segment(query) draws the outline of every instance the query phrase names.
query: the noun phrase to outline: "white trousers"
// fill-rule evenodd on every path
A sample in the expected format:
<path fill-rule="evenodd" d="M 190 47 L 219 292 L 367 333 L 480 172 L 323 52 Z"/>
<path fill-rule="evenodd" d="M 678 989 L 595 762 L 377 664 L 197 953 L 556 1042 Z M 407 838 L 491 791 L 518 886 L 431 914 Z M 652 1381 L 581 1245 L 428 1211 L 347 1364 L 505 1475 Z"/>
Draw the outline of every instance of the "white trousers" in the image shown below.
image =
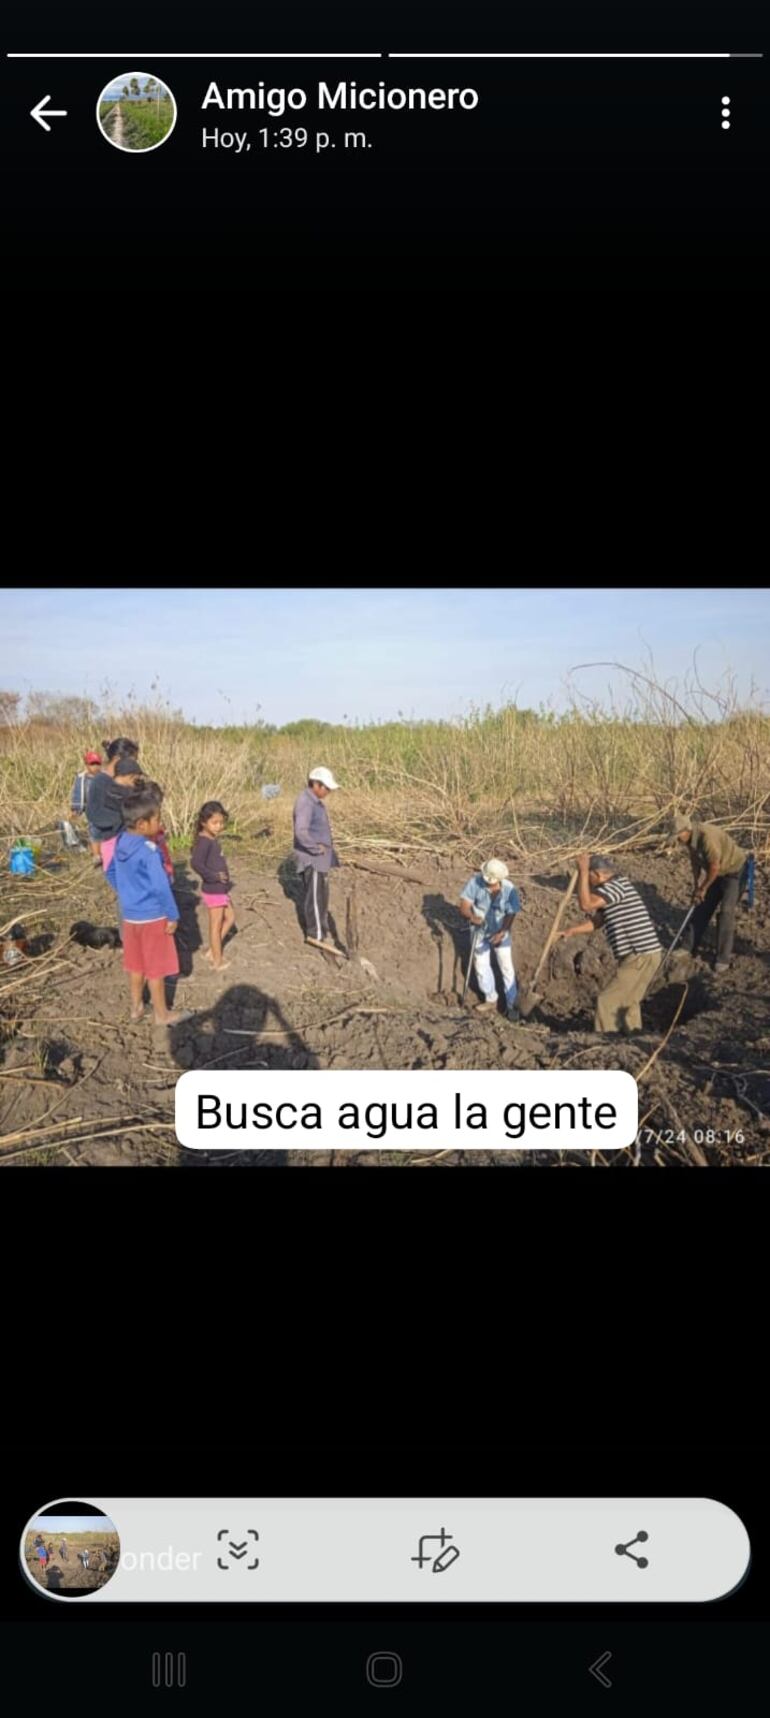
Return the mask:
<path fill-rule="evenodd" d="M 477 943 L 474 955 L 474 969 L 480 988 L 485 999 L 495 999 L 497 992 L 491 957 L 493 953 L 503 980 L 506 1006 L 511 1007 L 515 1002 L 518 988 L 513 964 L 511 943 L 509 939 L 494 947 L 487 941 Z"/>

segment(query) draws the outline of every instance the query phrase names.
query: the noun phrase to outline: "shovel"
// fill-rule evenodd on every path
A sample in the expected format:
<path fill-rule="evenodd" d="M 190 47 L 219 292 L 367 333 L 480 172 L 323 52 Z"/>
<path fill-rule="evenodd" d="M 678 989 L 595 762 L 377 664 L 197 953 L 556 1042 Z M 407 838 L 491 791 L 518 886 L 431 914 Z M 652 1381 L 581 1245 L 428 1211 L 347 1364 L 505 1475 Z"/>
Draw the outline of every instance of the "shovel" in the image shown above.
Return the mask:
<path fill-rule="evenodd" d="M 379 975 L 375 966 L 370 960 L 358 954 L 359 940 L 358 931 L 356 878 L 353 874 L 346 904 L 346 933 L 347 957 L 351 962 L 357 959 L 366 976 L 372 981 L 379 984 Z"/>
<path fill-rule="evenodd" d="M 469 954 L 464 981 L 461 1000 L 461 1007 L 464 1006 L 471 973 L 476 946 L 480 932 L 483 928 L 483 924 L 475 924 L 473 928 Z"/>
<path fill-rule="evenodd" d="M 672 942 L 664 957 L 658 972 L 658 977 L 663 972 L 671 955 L 674 951 L 684 932 L 698 904 L 697 902 L 693 902 L 689 909 Z"/>
<path fill-rule="evenodd" d="M 516 1003 L 520 1017 L 527 1018 L 543 999 L 537 988 L 537 981 L 555 940 L 566 908 L 575 888 L 579 875 L 575 870 L 571 876 L 566 890 L 562 898 L 554 920 L 532 979 L 528 985 L 524 985 L 519 992 Z"/>

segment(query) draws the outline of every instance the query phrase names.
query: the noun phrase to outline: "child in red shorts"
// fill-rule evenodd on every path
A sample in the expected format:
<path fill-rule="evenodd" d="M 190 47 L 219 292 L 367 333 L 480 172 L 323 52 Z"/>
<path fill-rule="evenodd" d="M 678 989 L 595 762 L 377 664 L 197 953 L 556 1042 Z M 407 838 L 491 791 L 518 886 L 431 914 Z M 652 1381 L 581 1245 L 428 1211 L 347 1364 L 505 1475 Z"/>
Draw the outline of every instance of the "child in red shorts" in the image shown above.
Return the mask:
<path fill-rule="evenodd" d="M 179 973 L 179 962 L 174 937 L 178 922 L 178 910 L 156 841 L 160 825 L 161 788 L 155 783 L 143 782 L 123 801 L 124 828 L 117 837 L 114 853 L 106 874 L 107 880 L 117 892 L 123 917 L 123 964 L 130 977 L 131 1021 L 139 1021 L 144 1011 L 143 998 L 145 979 L 148 985 L 156 1024 L 171 1025 L 190 1017 L 188 1012 L 170 1011 L 166 1002 L 165 979 Z"/>

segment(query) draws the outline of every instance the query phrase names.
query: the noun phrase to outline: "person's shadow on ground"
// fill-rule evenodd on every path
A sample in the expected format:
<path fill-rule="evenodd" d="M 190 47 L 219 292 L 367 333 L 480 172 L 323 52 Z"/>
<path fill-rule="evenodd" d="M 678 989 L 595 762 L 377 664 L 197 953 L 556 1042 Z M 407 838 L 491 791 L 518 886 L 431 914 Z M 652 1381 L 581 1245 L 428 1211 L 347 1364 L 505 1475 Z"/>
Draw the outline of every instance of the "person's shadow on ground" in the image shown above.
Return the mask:
<path fill-rule="evenodd" d="M 287 855 L 279 864 L 276 875 L 286 898 L 291 901 L 294 907 L 299 927 L 304 937 L 305 932 L 304 909 L 304 890 L 302 878 L 291 855 Z"/>
<path fill-rule="evenodd" d="M 470 953 L 471 936 L 467 924 L 456 906 L 439 893 L 427 893 L 423 896 L 422 913 L 436 946 L 438 976 L 436 995 L 461 990 Z"/>
<path fill-rule="evenodd" d="M 664 896 L 655 885 L 635 878 L 630 878 L 644 903 L 665 948 L 670 944 L 679 929 L 691 903 L 689 899 L 685 906 Z M 679 879 L 672 877 L 672 892 L 679 887 Z M 687 882 L 689 887 L 690 880 L 688 876 Z"/>
<path fill-rule="evenodd" d="M 636 886 L 666 947 L 673 941 L 673 937 L 679 930 L 692 902 L 688 899 L 685 905 L 671 902 L 658 891 L 655 885 L 639 882 Z M 735 918 L 735 930 L 734 951 L 736 955 L 754 953 L 752 941 L 741 934 L 742 930 L 751 931 L 750 914 L 743 916 L 744 910 L 743 904 L 739 902 Z M 718 906 L 706 928 L 697 952 L 703 957 L 716 953 L 719 921 Z M 677 946 L 688 947 L 688 936 L 686 931 L 683 943 Z M 688 874 L 685 881 L 689 893 L 691 879 Z"/>
<path fill-rule="evenodd" d="M 563 893 L 567 888 L 569 880 L 569 872 L 561 874 L 533 874 L 531 882 L 539 886 Z"/>
<path fill-rule="evenodd" d="M 204 944 L 198 916 L 199 897 L 196 883 L 188 873 L 186 862 L 175 862 L 172 887 L 179 911 L 179 916 L 176 940 L 180 966 L 179 978 L 189 978 L 193 971 L 193 956 Z M 176 986 L 175 980 L 169 987 L 173 996 Z"/>
<path fill-rule="evenodd" d="M 169 1051 L 181 1069 L 262 1069 L 298 1071 L 319 1066 L 318 1059 L 297 1030 L 292 1027 L 276 999 L 249 983 L 229 986 L 211 1008 L 194 1012 L 193 1017 L 168 1029 Z M 238 1152 L 234 1134 L 229 1136 L 227 1152 L 183 1149 L 187 1166 L 237 1161 L 245 1167 L 266 1166 L 285 1167 L 288 1150 L 313 1150 L 313 1133 L 286 1134 L 286 1148 Z M 261 1136 L 252 1129 L 251 1139 L 258 1140 Z"/>

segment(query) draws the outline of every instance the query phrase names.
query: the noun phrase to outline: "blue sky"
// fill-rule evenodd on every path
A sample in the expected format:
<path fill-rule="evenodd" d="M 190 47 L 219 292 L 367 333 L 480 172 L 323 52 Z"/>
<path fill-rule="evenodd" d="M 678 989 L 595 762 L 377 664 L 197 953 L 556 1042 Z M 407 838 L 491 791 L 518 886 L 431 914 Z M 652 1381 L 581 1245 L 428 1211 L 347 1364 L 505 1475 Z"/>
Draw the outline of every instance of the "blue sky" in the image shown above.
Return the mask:
<path fill-rule="evenodd" d="M 35 1517 L 28 1525 L 28 1531 L 37 1532 L 44 1532 L 51 1536 L 57 1533 L 91 1532 L 96 1533 L 115 1530 L 112 1522 L 105 1517 L 91 1516 L 51 1516 L 43 1514 Z"/>
<path fill-rule="evenodd" d="M 697 648 L 701 680 L 712 691 L 729 667 L 744 697 L 754 679 L 761 699 L 770 703 L 770 591 L 750 588 L 699 589 L 501 588 L 469 573 L 465 590 L 383 588 L 340 590 L 319 585 L 286 589 L 20 589 L 4 593 L 0 639 L 0 687 L 25 693 L 32 690 L 99 696 L 106 685 L 117 701 L 131 693 L 148 700 L 155 682 L 162 696 L 198 722 L 221 723 L 261 719 L 278 725 L 307 716 L 333 721 L 457 716 L 480 704 L 566 707 L 570 671 L 579 664 L 614 659 L 644 671 L 651 651 L 657 679 L 684 681 Z M 603 667 L 574 675 L 574 684 L 584 695 L 606 698 L 610 686 L 623 705 L 629 683 Z"/>
<path fill-rule="evenodd" d="M 148 74 L 130 72 L 114 81 L 104 89 L 100 99 L 105 100 L 122 98 L 124 84 L 130 86 L 131 76 L 137 76 L 140 84 L 140 93 L 144 93 L 146 83 Z M 161 90 L 165 91 L 166 86 L 161 83 Z"/>

